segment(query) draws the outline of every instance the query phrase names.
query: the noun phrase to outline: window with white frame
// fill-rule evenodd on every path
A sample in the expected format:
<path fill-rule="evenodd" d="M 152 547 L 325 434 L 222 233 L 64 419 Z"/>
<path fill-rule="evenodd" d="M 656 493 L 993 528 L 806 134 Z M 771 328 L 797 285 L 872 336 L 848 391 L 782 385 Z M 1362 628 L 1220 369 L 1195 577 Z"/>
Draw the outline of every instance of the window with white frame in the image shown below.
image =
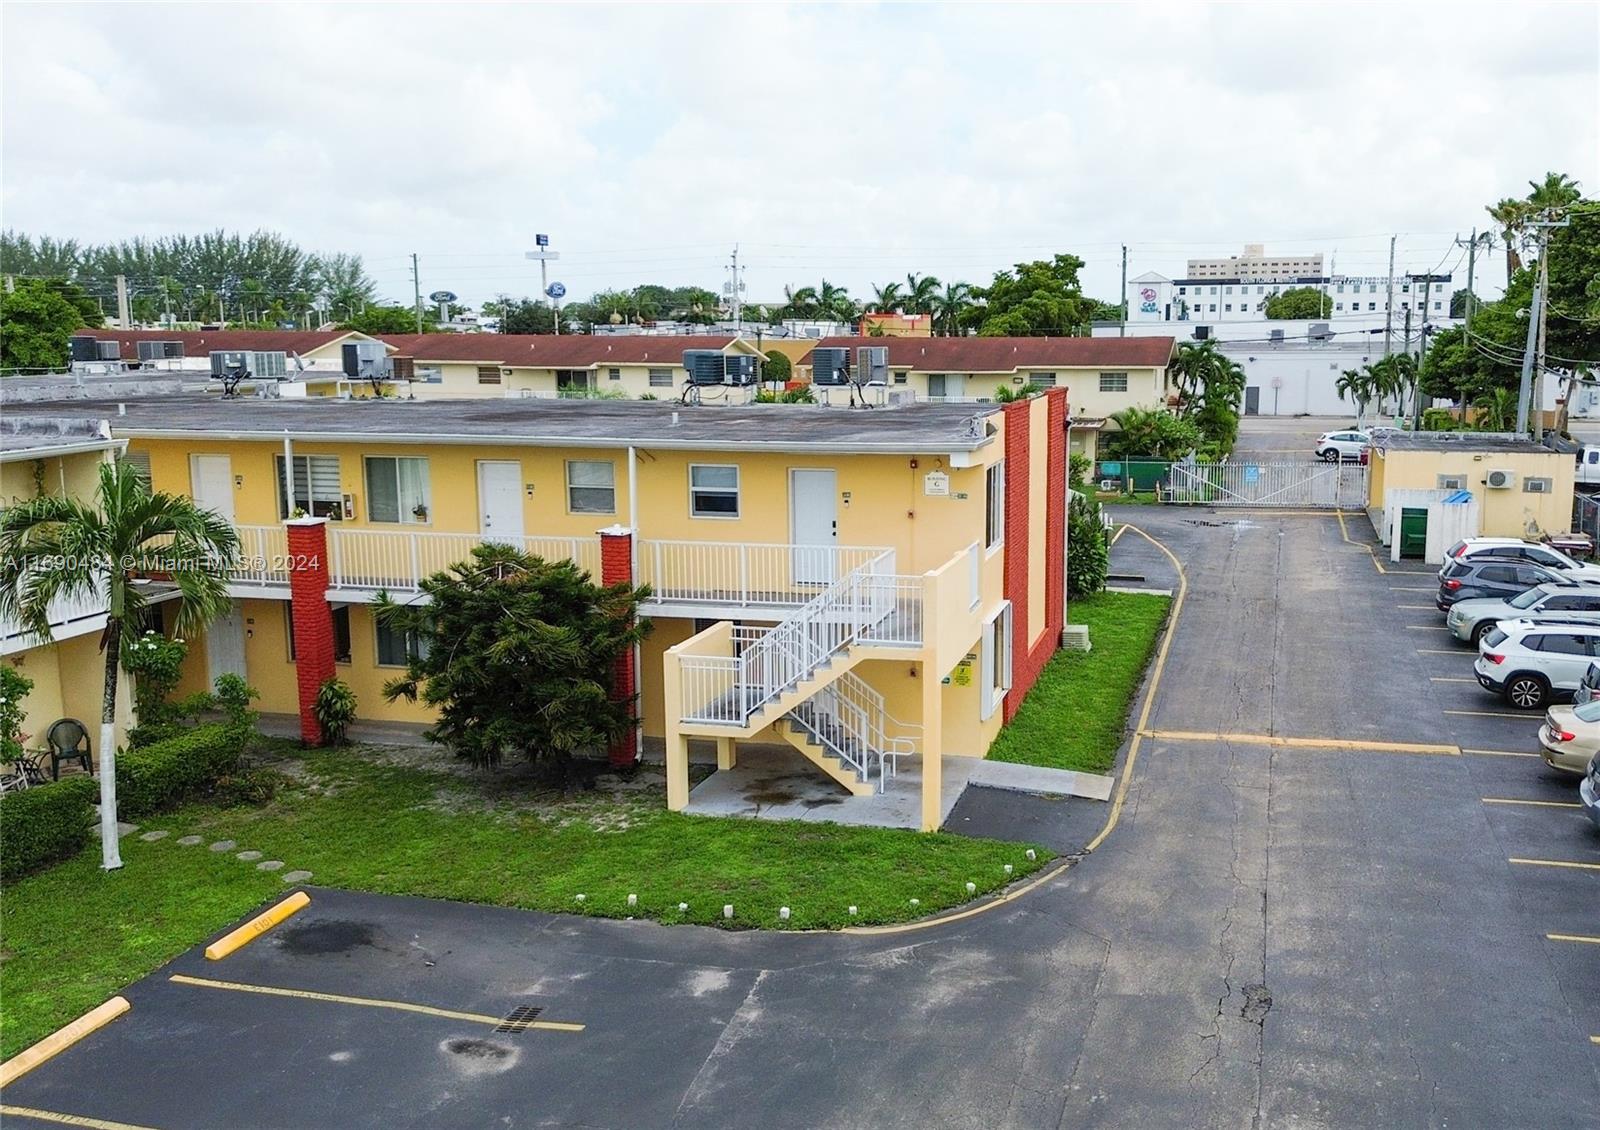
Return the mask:
<path fill-rule="evenodd" d="M 417 364 L 413 369 L 414 380 L 424 383 L 443 383 L 442 367 L 435 365 L 425 365 Z"/>
<path fill-rule="evenodd" d="M 1457 474 L 1438 474 L 1436 478 L 1437 489 L 1444 490 L 1458 490 L 1465 489 L 1466 483 L 1466 476 Z"/>
<path fill-rule="evenodd" d="M 394 628 L 375 617 L 376 664 L 380 666 L 404 667 L 412 657 L 425 658 L 429 650 L 429 641 L 414 631 L 404 631 Z"/>
<path fill-rule="evenodd" d="M 502 383 L 502 375 L 499 366 L 477 366 L 477 383 L 481 385 L 494 385 Z"/>
<path fill-rule="evenodd" d="M 294 460 L 293 507 L 315 517 L 342 517 L 342 494 L 338 456 L 331 455 L 295 455 Z M 278 454 L 275 458 L 277 504 L 280 518 L 287 518 L 286 499 L 284 457 Z"/>
<path fill-rule="evenodd" d="M 998 710 L 1012 684 L 1013 649 L 1012 644 L 1012 606 L 1008 600 L 1002 604 L 994 616 L 984 626 L 980 651 L 980 719 L 987 720 Z"/>
<path fill-rule="evenodd" d="M 614 463 L 608 461 L 591 461 L 569 460 L 566 464 L 568 506 L 571 513 L 615 513 Z"/>
<path fill-rule="evenodd" d="M 739 499 L 739 469 L 737 465 L 720 465 L 692 464 L 689 469 L 690 485 L 690 512 L 692 517 L 709 518 L 737 518 L 740 512 Z"/>
<path fill-rule="evenodd" d="M 1057 386 L 1057 374 L 1053 372 L 1029 372 L 1028 383 L 1038 387 L 1052 388 Z"/>
<path fill-rule="evenodd" d="M 149 452 L 126 450 L 118 457 L 118 461 L 132 467 L 136 474 L 140 477 L 147 487 L 152 484 L 151 471 L 151 461 Z"/>
<path fill-rule="evenodd" d="M 1124 372 L 1100 372 L 1099 377 L 1099 391 L 1104 392 L 1126 392 L 1128 388 L 1128 374 Z"/>
<path fill-rule="evenodd" d="M 428 459 L 415 457 L 367 457 L 364 462 L 368 500 L 367 509 L 369 521 L 385 523 L 427 524 L 431 504 Z"/>
<path fill-rule="evenodd" d="M 610 367 L 608 370 L 608 381 L 621 381 L 621 369 L 617 367 Z"/>
<path fill-rule="evenodd" d="M 1001 462 L 990 466 L 986 473 L 986 519 L 985 542 L 986 548 L 993 549 L 1003 545 L 1005 534 L 1005 464 Z"/>
<path fill-rule="evenodd" d="M 648 386 L 653 387 L 673 387 L 673 376 L 671 368 L 649 368 L 648 373 Z"/>

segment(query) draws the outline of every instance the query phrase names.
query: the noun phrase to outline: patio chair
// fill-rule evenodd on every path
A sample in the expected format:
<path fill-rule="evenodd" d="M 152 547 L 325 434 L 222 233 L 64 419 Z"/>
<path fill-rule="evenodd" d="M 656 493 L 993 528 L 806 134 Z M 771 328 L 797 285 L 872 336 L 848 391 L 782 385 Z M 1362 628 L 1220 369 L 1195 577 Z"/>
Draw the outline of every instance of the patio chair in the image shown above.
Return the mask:
<path fill-rule="evenodd" d="M 77 762 L 86 773 L 93 774 L 88 730 L 81 721 L 71 718 L 62 718 L 52 724 L 46 732 L 46 751 L 50 757 L 52 780 L 58 780 L 62 762 Z"/>

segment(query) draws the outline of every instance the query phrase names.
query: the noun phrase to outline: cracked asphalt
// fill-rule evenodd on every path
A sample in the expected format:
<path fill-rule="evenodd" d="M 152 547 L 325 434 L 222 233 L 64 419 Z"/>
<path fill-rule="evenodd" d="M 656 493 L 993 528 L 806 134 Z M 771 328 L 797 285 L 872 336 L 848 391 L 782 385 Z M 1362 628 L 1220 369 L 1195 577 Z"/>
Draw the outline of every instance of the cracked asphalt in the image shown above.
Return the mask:
<path fill-rule="evenodd" d="M 189 954 L 126 991 L 134 1010 L 6 1090 L 6 1103 L 146 1126 L 1025 1127 L 1591 1126 L 1600 1118 L 1600 946 L 1552 943 L 1546 932 L 1600 936 L 1600 873 L 1513 865 L 1513 856 L 1600 862 L 1600 838 L 1570 809 L 1484 805 L 1484 797 L 1554 800 L 1576 791 L 1529 756 L 1418 754 L 1273 745 L 1237 739 L 1143 738 L 1118 827 L 1097 851 L 1022 898 L 970 918 L 896 935 L 752 934 L 584 919 L 318 889 L 302 915 L 220 963 Z M 1150 720 L 1150 731 L 1436 743 L 1526 753 L 1537 720 L 1444 714 L 1444 710 L 1505 710 L 1460 679 L 1471 659 L 1441 632 L 1418 573 L 1381 574 L 1329 517 L 1214 514 L 1135 506 L 1122 513 L 1165 542 L 1185 565 L 1190 588 Z M 188 987 L 168 980 L 172 972 L 496 1014 L 530 1001 L 586 1030 L 499 1036 L 449 1019 Z M 1176 581 L 1165 557 L 1131 531 L 1117 546 L 1118 568 L 1165 588 Z M 296 937 L 353 938 L 347 946 L 297 944 Z"/>

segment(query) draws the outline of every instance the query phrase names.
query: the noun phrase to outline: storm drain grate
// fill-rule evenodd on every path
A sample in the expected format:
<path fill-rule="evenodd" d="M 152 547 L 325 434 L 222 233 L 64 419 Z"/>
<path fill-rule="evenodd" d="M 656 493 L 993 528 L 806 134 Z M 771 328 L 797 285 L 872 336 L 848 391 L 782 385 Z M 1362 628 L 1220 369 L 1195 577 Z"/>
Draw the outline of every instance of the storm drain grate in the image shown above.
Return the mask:
<path fill-rule="evenodd" d="M 1198 527 L 1223 527 L 1230 524 L 1224 522 L 1199 519 L 1183 519 L 1184 524 Z"/>
<path fill-rule="evenodd" d="M 537 1020 L 543 1009 L 539 1007 L 519 1006 L 511 1011 L 493 1031 L 497 1033 L 504 1033 L 515 1034 L 525 1032 Z"/>

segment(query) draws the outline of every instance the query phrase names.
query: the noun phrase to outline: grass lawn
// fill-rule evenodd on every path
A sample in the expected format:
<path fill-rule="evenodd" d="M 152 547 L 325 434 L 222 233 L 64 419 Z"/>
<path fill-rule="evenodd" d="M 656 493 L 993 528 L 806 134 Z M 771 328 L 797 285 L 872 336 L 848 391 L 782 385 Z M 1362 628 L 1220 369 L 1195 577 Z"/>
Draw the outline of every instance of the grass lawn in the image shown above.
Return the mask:
<path fill-rule="evenodd" d="M 1171 598 L 1159 595 L 1105 593 L 1069 602 L 1068 620 L 1089 625 L 1092 650 L 1088 653 L 1061 651 L 1050 660 L 1015 717 L 992 745 L 988 757 L 996 760 L 1100 773 L 1110 770 L 1126 729 L 1129 710 L 1166 619 Z"/>
<path fill-rule="evenodd" d="M 804 929 L 910 920 L 967 901 L 968 880 L 983 894 L 1036 870 L 1052 857 L 1043 847 L 1028 861 L 1027 845 L 895 830 L 688 816 L 666 812 L 660 770 L 644 769 L 631 783 L 602 777 L 603 788 L 568 799 L 501 776 L 487 781 L 454 767 L 447 754 L 406 755 L 359 749 L 295 754 L 275 799 L 260 808 L 195 805 L 144 821 L 144 829 L 169 829 L 172 835 L 153 844 L 125 838 L 123 871 L 100 873 L 96 846 L 57 867 L 7 886 L 0 907 L 0 1056 L 11 1055 L 285 889 L 281 880 L 227 854 L 174 843 L 181 834 L 226 839 L 314 873 L 313 884 L 610 917 L 634 916 L 723 926 Z M 791 920 L 780 923 L 779 906 L 791 907 Z M 728 902 L 736 908 L 731 922 L 721 916 Z"/>

